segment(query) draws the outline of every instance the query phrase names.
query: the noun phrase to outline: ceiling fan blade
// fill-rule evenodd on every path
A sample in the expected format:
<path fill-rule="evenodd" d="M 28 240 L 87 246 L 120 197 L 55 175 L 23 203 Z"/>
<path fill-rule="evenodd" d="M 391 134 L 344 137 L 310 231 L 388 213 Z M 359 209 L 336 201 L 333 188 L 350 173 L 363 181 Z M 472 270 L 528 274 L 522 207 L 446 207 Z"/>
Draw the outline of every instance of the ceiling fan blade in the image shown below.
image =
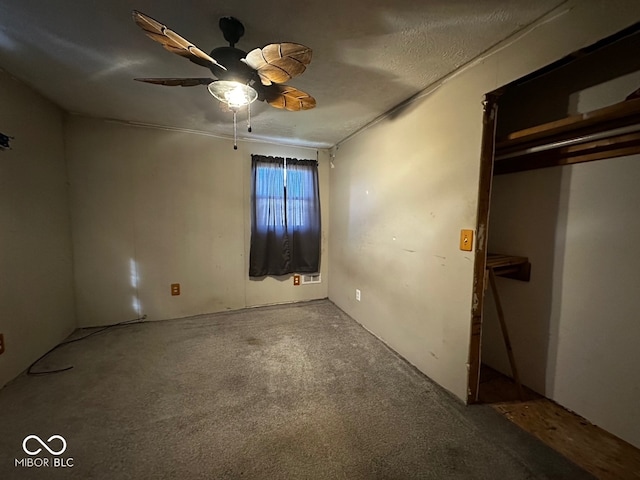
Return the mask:
<path fill-rule="evenodd" d="M 288 85 L 273 85 L 263 89 L 264 100 L 273 107 L 294 111 L 308 110 L 314 108 L 316 105 L 316 100 L 307 93 Z"/>
<path fill-rule="evenodd" d="M 136 24 L 145 31 L 148 36 L 155 41 L 163 45 L 166 50 L 184 57 L 199 65 L 209 68 L 214 65 L 225 70 L 227 69 L 206 53 L 178 34 L 159 22 L 148 16 L 136 10 L 133 10 L 133 18 Z"/>
<path fill-rule="evenodd" d="M 281 84 L 303 73 L 310 62 L 312 57 L 312 49 L 303 45 L 294 43 L 278 43 L 276 44 L 270 44 L 262 48 L 255 49 L 248 53 L 243 61 L 256 70 L 260 77 L 261 81 L 264 85 L 269 85 L 273 83 Z"/>
<path fill-rule="evenodd" d="M 200 85 L 207 85 L 213 82 L 215 80 L 211 78 L 135 78 L 134 80 L 142 82 L 161 85 L 168 86 L 177 86 L 188 87 Z"/>

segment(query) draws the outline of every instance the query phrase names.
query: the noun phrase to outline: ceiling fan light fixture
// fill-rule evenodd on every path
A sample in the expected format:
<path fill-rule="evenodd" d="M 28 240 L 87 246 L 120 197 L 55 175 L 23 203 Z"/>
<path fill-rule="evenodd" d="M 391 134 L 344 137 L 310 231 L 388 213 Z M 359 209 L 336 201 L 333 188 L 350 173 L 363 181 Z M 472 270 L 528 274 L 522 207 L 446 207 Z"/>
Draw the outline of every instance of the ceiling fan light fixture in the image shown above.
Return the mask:
<path fill-rule="evenodd" d="M 246 106 L 247 116 L 247 131 L 251 134 L 251 104 L 258 99 L 258 92 L 249 83 L 260 89 L 261 100 L 276 108 L 284 108 L 290 111 L 308 110 L 316 106 L 315 98 L 295 88 L 283 83 L 302 74 L 311 60 L 312 50 L 304 45 L 288 42 L 269 44 L 262 48 L 256 48 L 247 53 L 234 47 L 244 32 L 244 27 L 240 21 L 233 17 L 224 17 L 220 19 L 219 26 L 230 46 L 215 48 L 208 54 L 163 24 L 135 9 L 132 13 L 134 22 L 153 40 L 161 44 L 166 50 L 184 57 L 197 64 L 208 68 L 217 80 L 210 78 L 139 78 L 135 80 L 159 85 L 189 87 L 206 84 L 210 93 L 233 112 L 234 149 L 237 149 L 237 114 L 239 109 Z M 220 78 L 245 80 L 241 81 L 221 80 Z"/>
<path fill-rule="evenodd" d="M 220 80 L 212 82 L 208 86 L 209 92 L 218 100 L 226 104 L 232 109 L 236 109 L 248 105 L 256 100 L 258 96 L 258 94 L 256 90 L 249 86 L 235 81 L 226 81 Z"/>

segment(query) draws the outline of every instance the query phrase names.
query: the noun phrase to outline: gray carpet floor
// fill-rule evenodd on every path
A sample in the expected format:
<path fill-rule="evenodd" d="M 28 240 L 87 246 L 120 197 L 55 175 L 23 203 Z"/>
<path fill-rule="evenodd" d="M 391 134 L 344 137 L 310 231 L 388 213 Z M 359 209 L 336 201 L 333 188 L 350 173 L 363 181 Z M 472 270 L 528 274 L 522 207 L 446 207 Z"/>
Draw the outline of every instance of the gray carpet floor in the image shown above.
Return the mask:
<path fill-rule="evenodd" d="M 38 365 L 38 370 L 74 365 L 72 370 L 49 376 L 20 376 L 0 391 L 0 479 L 269 479 L 586 479 L 590 476 L 485 406 L 467 407 L 410 366 L 328 300 L 290 305 L 260 308 L 115 328 L 60 348 Z M 65 438 L 67 450 L 56 458 L 74 466 L 65 468 L 15 466 L 15 458 L 55 459 L 33 438 L 26 443 L 28 450 L 44 449 L 33 458 L 23 452 L 23 440 L 29 435 L 38 435 L 53 452 L 61 450 L 62 440 L 45 441 L 57 434 Z"/>

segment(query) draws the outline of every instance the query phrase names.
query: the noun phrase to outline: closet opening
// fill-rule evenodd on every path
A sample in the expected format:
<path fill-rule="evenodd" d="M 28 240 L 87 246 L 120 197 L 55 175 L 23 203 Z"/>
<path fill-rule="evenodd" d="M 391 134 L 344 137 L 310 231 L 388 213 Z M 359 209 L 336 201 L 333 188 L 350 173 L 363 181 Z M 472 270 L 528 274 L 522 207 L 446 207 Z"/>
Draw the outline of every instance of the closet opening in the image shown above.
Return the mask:
<path fill-rule="evenodd" d="M 631 445 L 640 446 L 640 432 L 636 410 L 640 355 L 633 339 L 640 338 L 638 279 L 640 268 L 640 215 L 636 212 L 640 201 L 640 45 L 640 23 L 486 95 L 482 145 L 470 352 L 468 403 L 495 403 L 514 416 L 522 416 L 518 404 L 531 411 L 539 398 L 572 411 Z M 563 416 L 554 411 L 555 420 L 528 418 L 539 429 L 562 429 Z"/>

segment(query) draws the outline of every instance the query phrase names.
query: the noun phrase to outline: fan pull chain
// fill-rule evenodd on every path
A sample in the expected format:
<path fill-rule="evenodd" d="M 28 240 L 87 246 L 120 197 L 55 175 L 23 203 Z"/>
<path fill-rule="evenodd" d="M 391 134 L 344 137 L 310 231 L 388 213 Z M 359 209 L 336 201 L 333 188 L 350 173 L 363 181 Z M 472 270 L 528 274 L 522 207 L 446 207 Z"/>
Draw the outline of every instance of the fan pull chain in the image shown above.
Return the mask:
<path fill-rule="evenodd" d="M 247 106 L 247 110 L 248 114 L 247 121 L 248 132 L 250 133 L 252 132 L 251 123 L 251 104 L 250 102 Z"/>
<path fill-rule="evenodd" d="M 237 110 L 235 109 L 233 109 L 233 116 L 234 136 L 234 150 L 237 150 Z"/>

